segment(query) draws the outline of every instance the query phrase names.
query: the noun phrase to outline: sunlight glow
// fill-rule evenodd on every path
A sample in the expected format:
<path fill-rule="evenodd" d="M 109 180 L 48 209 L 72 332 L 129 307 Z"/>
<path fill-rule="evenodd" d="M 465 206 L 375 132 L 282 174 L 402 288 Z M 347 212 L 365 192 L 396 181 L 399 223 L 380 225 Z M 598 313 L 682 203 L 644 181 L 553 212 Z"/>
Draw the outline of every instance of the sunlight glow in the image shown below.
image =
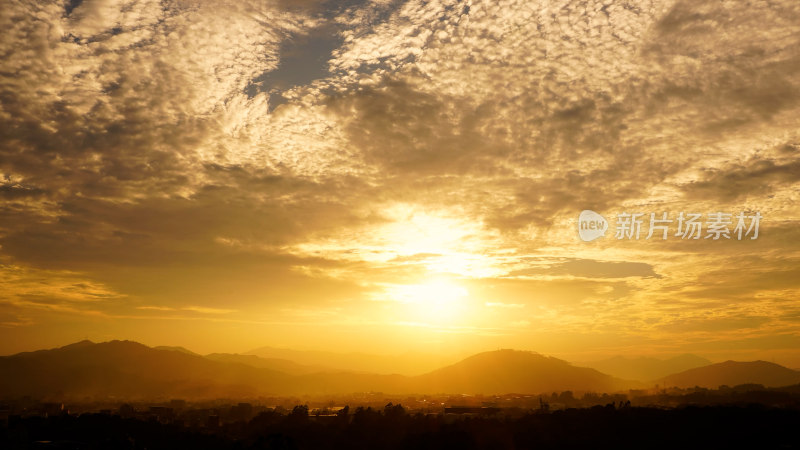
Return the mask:
<path fill-rule="evenodd" d="M 335 237 L 320 237 L 287 250 L 298 255 L 320 257 L 335 260 L 360 261 L 422 266 L 430 275 L 447 273 L 472 278 L 481 278 L 499 275 L 503 272 L 495 258 L 487 253 L 499 248 L 498 237 L 483 228 L 482 224 L 460 218 L 458 211 L 429 211 L 416 205 L 400 203 L 389 205 L 379 213 L 385 222 L 342 231 Z"/>
<path fill-rule="evenodd" d="M 395 285 L 388 288 L 387 293 L 391 300 L 407 305 L 406 313 L 416 320 L 431 323 L 437 323 L 451 322 L 462 317 L 466 306 L 464 300 L 469 296 L 469 292 L 463 287 L 446 280 L 434 280 L 423 284 L 405 285 Z"/>

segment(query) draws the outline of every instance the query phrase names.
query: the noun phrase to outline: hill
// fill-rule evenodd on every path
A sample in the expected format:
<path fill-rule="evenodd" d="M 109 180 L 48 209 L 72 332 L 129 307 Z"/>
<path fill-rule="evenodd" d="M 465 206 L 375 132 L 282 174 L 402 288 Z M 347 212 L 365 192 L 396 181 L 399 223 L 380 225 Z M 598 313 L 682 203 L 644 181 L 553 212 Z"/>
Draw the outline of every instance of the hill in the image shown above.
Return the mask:
<path fill-rule="evenodd" d="M 152 348 L 159 350 L 165 350 L 181 352 L 187 354 L 194 355 L 196 355 L 200 356 L 198 354 L 180 346 L 157 346 Z"/>
<path fill-rule="evenodd" d="M 568 390 L 579 391 L 611 392 L 630 387 L 633 383 L 612 377 L 590 368 L 576 367 L 565 361 L 531 352 L 511 350 L 499 350 L 474 355 L 458 363 L 415 378 L 416 385 L 439 392 L 474 394 L 509 393 L 528 393 L 532 394 L 556 392 Z"/>
<path fill-rule="evenodd" d="M 299 364 L 289 360 L 274 358 L 264 358 L 253 355 L 234 354 L 226 353 L 213 353 L 204 356 L 206 358 L 215 361 L 227 363 L 238 363 L 247 365 L 252 367 L 268 369 L 277 371 L 292 375 L 304 375 L 316 373 L 341 372 L 338 370 L 323 366 L 316 366 Z"/>
<path fill-rule="evenodd" d="M 399 374 L 409 376 L 423 374 L 459 360 L 459 358 L 450 356 L 421 353 L 408 353 L 396 355 L 378 355 L 358 352 L 348 353 L 288 349 L 271 347 L 267 346 L 248 351 L 246 355 L 253 355 L 266 359 L 272 359 L 287 360 L 305 366 L 323 367 L 328 370 L 380 374 Z"/>
<path fill-rule="evenodd" d="M 288 376 L 279 372 L 255 368 L 239 364 L 225 364 L 209 360 L 200 356 L 172 350 L 156 349 L 131 341 L 114 341 L 94 344 L 88 341 L 78 343 L 55 349 L 24 353 L 0 358 L 0 397 L 29 395 L 33 397 L 70 398 L 96 397 L 151 398 L 168 395 L 191 398 L 201 397 L 208 398 L 223 396 L 242 397 L 261 393 L 283 391 L 290 380 Z"/>
<path fill-rule="evenodd" d="M 585 363 L 584 365 L 616 377 L 647 382 L 660 379 L 669 375 L 695 368 L 706 366 L 712 364 L 710 360 L 691 354 L 685 354 L 665 359 L 661 359 L 650 357 L 641 357 L 633 358 L 618 356 L 607 359 Z"/>
<path fill-rule="evenodd" d="M 728 361 L 688 370 L 662 378 L 658 382 L 666 387 L 679 387 L 684 388 L 698 386 L 710 388 L 716 388 L 722 385 L 733 386 L 745 384 L 759 384 L 769 387 L 781 387 L 800 383 L 800 372 L 782 366 L 774 363 L 763 361 L 743 362 Z"/>

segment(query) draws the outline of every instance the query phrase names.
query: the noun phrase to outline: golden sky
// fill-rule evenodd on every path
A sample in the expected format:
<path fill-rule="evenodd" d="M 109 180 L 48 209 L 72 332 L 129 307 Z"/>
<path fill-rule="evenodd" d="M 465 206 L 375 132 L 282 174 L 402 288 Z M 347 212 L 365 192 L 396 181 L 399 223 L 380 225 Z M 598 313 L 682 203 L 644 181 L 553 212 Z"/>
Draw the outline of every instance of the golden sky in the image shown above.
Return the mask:
<path fill-rule="evenodd" d="M 427 352 L 462 354 L 504 347 L 533 350 L 579 361 L 614 355 L 663 355 L 690 352 L 715 359 L 765 359 L 800 368 L 800 4 L 796 1 L 674 1 L 392 0 L 302 1 L 9 0 L 0 10 L 0 315 L 0 355 L 81 340 L 132 339 L 151 345 L 181 345 L 199 352 L 237 352 L 265 346 L 378 353 Z M 762 214 L 758 239 L 684 239 L 674 236 L 679 213 Z M 577 221 L 581 210 L 596 210 L 611 223 L 606 236 L 588 243 L 579 239 Z M 615 239 L 616 217 L 623 212 L 645 214 L 641 239 Z M 675 220 L 668 239 L 645 238 L 651 212 Z"/>

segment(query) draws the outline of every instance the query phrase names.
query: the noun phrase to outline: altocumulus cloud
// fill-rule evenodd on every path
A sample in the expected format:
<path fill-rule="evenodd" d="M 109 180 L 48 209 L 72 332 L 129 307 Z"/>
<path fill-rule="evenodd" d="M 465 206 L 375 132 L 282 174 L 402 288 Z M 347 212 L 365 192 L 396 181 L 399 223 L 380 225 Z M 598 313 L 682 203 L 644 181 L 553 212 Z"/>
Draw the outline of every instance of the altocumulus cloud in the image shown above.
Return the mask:
<path fill-rule="evenodd" d="M 636 335 L 669 336 L 670 330 L 702 339 L 702 322 L 719 320 L 724 331 L 744 322 L 752 339 L 776 324 L 795 333 L 798 325 L 785 301 L 798 295 L 798 286 L 789 275 L 771 284 L 741 274 L 753 268 L 739 262 L 759 253 L 761 271 L 785 273 L 798 256 L 797 223 L 800 38 L 798 2 L 584 1 L 355 1 L 336 6 L 323 2 L 90 1 L 44 2 L 12 0 L 0 12 L 2 68 L 0 72 L 0 257 L 9 271 L 2 323 L 29 327 L 35 320 L 32 281 L 58 275 L 59 284 L 47 292 L 74 311 L 147 312 L 141 305 L 197 311 L 225 310 L 230 317 L 254 307 L 279 311 L 294 303 L 337 309 L 369 297 L 380 284 L 414 279 L 446 261 L 471 282 L 496 287 L 490 304 L 518 305 L 516 321 L 534 327 L 552 326 Z M 617 243 L 608 238 L 589 248 L 576 242 L 570 219 L 585 208 L 601 211 L 760 210 L 768 219 L 762 240 L 738 248 L 731 243 Z M 324 56 L 319 78 L 281 90 L 282 103 L 269 105 L 287 41 L 323 31 L 341 44 Z M 453 247 L 401 252 L 391 241 L 393 223 L 417 223 L 422 218 L 464 233 Z M 747 297 L 719 288 L 731 280 Z M 546 268 L 529 264 L 536 259 L 562 262 Z M 736 299 L 736 307 L 713 303 L 721 298 Z M 677 305 L 670 300 L 677 291 L 688 300 Z M 75 297 L 98 298 L 89 305 Z M 357 251 L 368 240 L 368 252 Z"/>

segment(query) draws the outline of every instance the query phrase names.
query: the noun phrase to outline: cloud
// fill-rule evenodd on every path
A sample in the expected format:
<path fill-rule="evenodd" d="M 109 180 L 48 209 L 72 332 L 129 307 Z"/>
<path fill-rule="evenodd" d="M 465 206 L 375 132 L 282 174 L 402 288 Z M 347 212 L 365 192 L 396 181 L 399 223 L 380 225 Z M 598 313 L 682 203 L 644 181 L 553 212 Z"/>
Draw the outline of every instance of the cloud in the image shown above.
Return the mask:
<path fill-rule="evenodd" d="M 795 2 L 527 1 L 461 1 L 244 2 L 87 0 L 69 3 L 14 0 L 0 11 L 0 25 L 7 32 L 0 46 L 0 242 L 8 300 L 0 324 L 30 324 L 40 304 L 132 317 L 131 310 L 241 320 L 240 316 L 301 311 L 308 317 L 326 317 L 325 311 L 356 311 L 383 285 L 417 284 L 438 275 L 455 279 L 502 321 L 520 329 L 585 330 L 659 336 L 703 329 L 702 311 L 719 312 L 720 331 L 755 323 L 746 318 L 772 317 L 747 333 L 763 332 L 776 321 L 793 330 L 797 319 L 781 301 L 797 295 L 794 273 L 788 265 L 796 260 L 798 87 L 800 7 Z M 749 243 L 621 242 L 606 238 L 588 246 L 575 240 L 574 219 L 583 208 L 613 214 L 622 211 L 761 211 L 765 217 L 762 239 Z M 748 275 L 740 261 L 757 255 L 764 269 Z M 531 315 L 519 318 L 499 317 L 510 309 Z M 762 313 L 768 306 L 782 313 L 781 320 Z M 748 306 L 724 311 L 726 301 Z"/>
<path fill-rule="evenodd" d="M 161 311 L 173 311 L 177 310 L 175 308 L 160 306 L 148 305 L 144 305 L 146 306 L 137 306 L 136 309 L 144 310 Z"/>
<path fill-rule="evenodd" d="M 234 309 L 229 309 L 215 308 L 199 306 L 188 306 L 183 308 L 181 310 L 205 314 L 218 315 L 225 314 L 229 314 L 238 311 Z"/>
<path fill-rule="evenodd" d="M 709 170 L 705 178 L 683 186 L 684 191 L 692 198 L 714 198 L 726 203 L 731 203 L 748 197 L 773 195 L 778 191 L 797 185 L 800 181 L 800 161 L 792 158 L 784 161 L 762 158 L 753 158 L 742 164 L 732 164 Z"/>
<path fill-rule="evenodd" d="M 544 267 L 515 270 L 508 275 L 513 276 L 557 276 L 562 275 L 586 278 L 622 278 L 629 277 L 658 278 L 652 265 L 639 262 L 617 261 L 603 261 L 584 259 L 568 259 L 564 261 L 554 261 L 547 263 Z"/>

